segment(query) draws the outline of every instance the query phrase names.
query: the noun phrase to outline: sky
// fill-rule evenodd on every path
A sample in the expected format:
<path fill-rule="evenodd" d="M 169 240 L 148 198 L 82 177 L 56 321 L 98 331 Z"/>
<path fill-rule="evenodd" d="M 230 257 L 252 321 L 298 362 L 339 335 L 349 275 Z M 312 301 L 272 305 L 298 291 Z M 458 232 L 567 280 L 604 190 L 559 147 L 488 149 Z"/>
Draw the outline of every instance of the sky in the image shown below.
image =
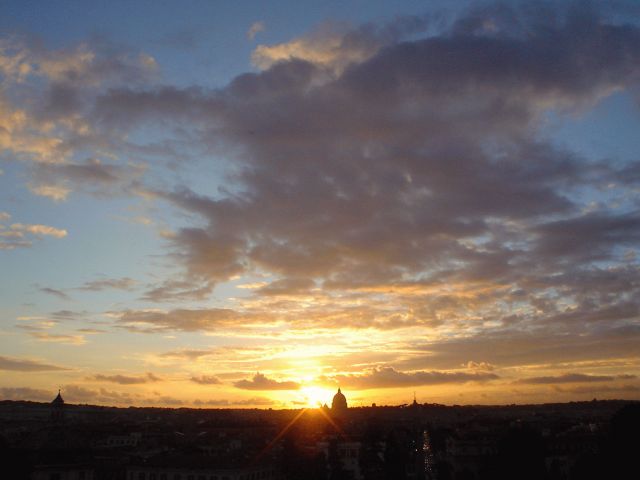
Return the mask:
<path fill-rule="evenodd" d="M 296 408 L 328 403 L 339 386 L 351 405 L 420 403 L 469 404 L 535 403 L 606 398 L 640 399 L 640 9 L 635 2 L 273 1 L 4 1 L 0 3 L 0 398 L 51 401 L 60 389 L 68 402 L 109 405 L 220 408 Z"/>

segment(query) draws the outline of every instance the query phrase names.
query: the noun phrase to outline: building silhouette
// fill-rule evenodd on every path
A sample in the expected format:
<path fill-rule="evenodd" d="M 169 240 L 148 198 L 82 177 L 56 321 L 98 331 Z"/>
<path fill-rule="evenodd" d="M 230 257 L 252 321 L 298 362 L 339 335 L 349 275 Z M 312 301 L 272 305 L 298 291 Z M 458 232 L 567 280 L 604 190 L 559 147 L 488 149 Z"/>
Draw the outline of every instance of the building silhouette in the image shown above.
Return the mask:
<path fill-rule="evenodd" d="M 345 395 L 342 393 L 339 387 L 337 392 L 334 396 L 332 401 L 331 412 L 332 416 L 336 418 L 342 418 L 346 415 L 348 407 Z"/>
<path fill-rule="evenodd" d="M 63 399 L 59 390 L 57 395 L 54 399 L 50 404 L 50 418 L 52 422 L 60 422 L 64 420 L 64 407 L 65 403 Z"/>

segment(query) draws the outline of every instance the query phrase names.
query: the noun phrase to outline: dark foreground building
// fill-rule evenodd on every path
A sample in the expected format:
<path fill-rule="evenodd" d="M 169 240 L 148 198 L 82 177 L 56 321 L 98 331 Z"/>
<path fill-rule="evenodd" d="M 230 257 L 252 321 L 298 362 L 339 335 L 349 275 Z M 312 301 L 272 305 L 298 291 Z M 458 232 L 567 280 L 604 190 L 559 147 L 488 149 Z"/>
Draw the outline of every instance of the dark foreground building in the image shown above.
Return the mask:
<path fill-rule="evenodd" d="M 217 410 L 95 407 L 66 404 L 60 392 L 51 404 L 0 401 L 0 478 L 14 480 L 486 480 L 517 479 L 545 480 L 640 479 L 636 462 L 638 451 L 637 433 L 640 429 L 640 402 L 601 401 L 522 406 L 447 406 L 416 403 L 395 407 L 348 408 L 345 393 L 338 391 L 330 408 L 298 410 Z"/>

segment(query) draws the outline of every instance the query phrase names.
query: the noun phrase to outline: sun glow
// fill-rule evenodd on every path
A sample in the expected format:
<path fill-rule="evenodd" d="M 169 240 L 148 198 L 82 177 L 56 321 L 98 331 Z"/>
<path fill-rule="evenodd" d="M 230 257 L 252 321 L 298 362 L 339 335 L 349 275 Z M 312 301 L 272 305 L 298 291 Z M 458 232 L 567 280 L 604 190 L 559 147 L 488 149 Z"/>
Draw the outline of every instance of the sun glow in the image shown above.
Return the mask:
<path fill-rule="evenodd" d="M 317 386 L 309 385 L 301 388 L 303 399 L 308 407 L 312 407 L 316 408 L 326 404 L 330 406 L 332 398 L 335 392 L 326 388 L 321 387 Z"/>

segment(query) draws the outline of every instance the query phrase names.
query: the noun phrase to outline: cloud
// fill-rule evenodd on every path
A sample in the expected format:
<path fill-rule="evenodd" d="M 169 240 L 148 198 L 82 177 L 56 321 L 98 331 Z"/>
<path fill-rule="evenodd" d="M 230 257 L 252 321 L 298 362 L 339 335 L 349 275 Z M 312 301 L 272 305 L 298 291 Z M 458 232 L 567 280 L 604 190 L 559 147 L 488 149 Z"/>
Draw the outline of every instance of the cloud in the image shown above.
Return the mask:
<path fill-rule="evenodd" d="M 39 236 L 52 236 L 56 238 L 63 238 L 67 236 L 67 231 L 63 229 L 59 229 L 54 227 L 38 224 L 28 225 L 17 223 L 11 225 L 10 228 L 13 231 L 21 233 L 25 232 L 28 233 Z"/>
<path fill-rule="evenodd" d="M 600 158 L 561 146 L 550 123 L 579 120 L 607 97 L 632 104 L 640 76 L 640 33 L 636 17 L 622 17 L 596 5 L 575 15 L 570 6 L 551 4 L 542 14 L 523 5 L 483 6 L 463 10 L 456 18 L 408 17 L 383 25 L 326 24 L 309 34 L 278 45 L 259 45 L 253 54 L 259 72 L 243 74 L 222 87 L 159 85 L 146 81 L 152 64 L 131 53 L 110 55 L 92 44 L 58 51 L 19 46 L 3 50 L 3 67 L 19 93 L 35 91 L 29 109 L 5 89 L 0 100 L 0 147 L 29 164 L 29 182 L 58 199 L 76 190 L 91 194 L 136 195 L 180 211 L 163 236 L 175 275 L 146 286 L 142 300 L 156 302 L 203 301 L 234 287 L 226 282 L 268 279 L 269 283 L 216 306 L 108 312 L 118 327 L 145 332 L 203 332 L 238 336 L 269 332 L 269 340 L 321 338 L 340 343 L 355 329 L 366 330 L 367 339 L 395 338 L 394 348 L 362 366 L 368 373 L 344 378 L 356 384 L 458 381 L 509 366 L 636 358 L 640 309 L 638 191 L 640 164 L 634 160 Z M 29 246 L 38 235 L 5 227 L 2 248 Z M 188 170 L 216 172 L 220 183 L 207 190 L 180 173 Z M 132 141 L 156 130 L 168 141 L 140 146 Z M 169 178 L 160 164 L 185 152 Z M 103 83 L 94 72 L 99 63 L 113 65 Z M 146 158 L 153 176 L 135 169 Z M 350 353 L 355 357 L 369 347 L 357 344 Z M 129 86 L 126 71 L 139 80 Z"/>
<path fill-rule="evenodd" d="M 295 295 L 309 293 L 309 290 L 315 287 L 315 283 L 312 279 L 306 278 L 287 278 L 285 279 L 277 280 L 256 290 L 256 294 L 261 295 Z"/>
<path fill-rule="evenodd" d="M 453 383 L 455 384 L 471 382 L 486 382 L 500 378 L 496 374 L 485 372 L 472 372 L 460 371 L 456 372 L 434 371 L 401 372 L 391 367 L 378 367 L 361 374 L 337 375 L 330 377 L 325 377 L 323 380 L 330 383 L 339 385 L 346 388 L 362 389 L 385 388 L 393 388 Z"/>
<path fill-rule="evenodd" d="M 81 328 L 77 330 L 80 334 L 81 333 L 92 335 L 98 334 L 107 333 L 107 331 L 102 329 L 88 328 Z"/>
<path fill-rule="evenodd" d="M 264 374 L 256 373 L 251 380 L 241 380 L 233 383 L 236 388 L 248 390 L 296 390 L 301 387 L 298 383 L 291 381 L 278 381 L 273 379 L 267 378 Z"/>
<path fill-rule="evenodd" d="M 72 345 L 82 345 L 86 343 L 84 335 L 56 334 L 51 333 L 47 332 L 41 332 L 35 331 L 29 333 L 30 336 L 42 342 L 59 343 L 67 344 Z"/>
<path fill-rule="evenodd" d="M 245 406 L 266 406 L 273 405 L 277 402 L 271 399 L 263 397 L 251 397 L 253 398 L 231 400 L 225 399 L 214 399 L 204 400 L 196 399 L 193 403 L 197 406 L 222 407 Z"/>
<path fill-rule="evenodd" d="M 143 175 L 146 169 L 143 165 L 128 165 L 106 164 L 94 157 L 83 162 L 62 162 L 54 164 L 37 164 L 30 169 L 31 179 L 28 185 L 31 192 L 37 195 L 48 197 L 56 201 L 66 200 L 68 195 L 73 191 L 78 191 L 96 196 L 106 197 L 118 194 L 122 195 L 131 192 L 135 187 L 139 178 Z"/>
<path fill-rule="evenodd" d="M 580 111 L 607 95 L 635 85 L 636 57 L 613 54 L 619 51 L 635 51 L 635 27 L 621 27 L 603 17 L 593 35 L 598 38 L 597 62 L 589 48 L 589 62 L 569 66 L 564 59 L 583 58 L 585 45 L 572 40 L 590 27 L 562 20 L 550 29 L 542 29 L 526 12 L 508 8 L 521 21 L 512 26 L 492 10 L 479 10 L 429 36 L 418 36 L 429 20 L 417 18 L 396 24 L 394 34 L 379 34 L 388 27 L 339 30 L 337 44 L 378 35 L 383 46 L 349 60 L 350 66 L 326 78 L 326 62 L 311 55 L 276 62 L 259 73 L 239 76 L 222 90 L 161 88 L 142 91 L 114 88 L 99 100 L 96 112 L 105 123 L 134 125 L 152 123 L 159 119 L 191 124 L 194 132 L 210 132 L 209 138 L 239 151 L 230 188 L 210 197 L 180 187 L 170 190 L 154 189 L 154 194 L 202 220 L 200 225 L 179 229 L 168 238 L 172 248 L 171 257 L 184 266 L 184 280 L 154 286 L 144 299 L 206 299 L 216 284 L 256 271 L 272 273 L 278 280 L 261 292 L 266 295 L 300 280 L 329 292 L 354 291 L 373 296 L 384 292 L 395 312 L 369 326 L 403 328 L 411 325 L 470 324 L 472 312 L 505 325 L 512 317 L 504 302 L 520 303 L 521 318 L 525 323 L 557 318 L 559 303 L 548 288 L 579 289 L 580 277 L 600 270 L 594 261 L 607 261 L 615 269 L 617 249 L 635 244 L 635 215 L 608 208 L 596 213 L 584 213 L 580 191 L 596 192 L 620 173 L 611 165 L 587 160 L 534 135 L 550 108 L 560 113 Z M 599 253 L 572 263 L 572 277 L 556 275 L 558 266 L 566 263 L 570 235 L 559 235 L 575 227 L 584 229 L 584 250 Z M 600 297 L 603 313 L 622 299 Z M 508 285 L 525 293 L 525 299 L 510 299 Z M 492 19 L 499 29 L 489 31 L 480 27 Z M 352 306 L 345 299 L 342 317 L 348 317 Z M 550 309 L 533 314 L 545 298 Z"/>
<path fill-rule="evenodd" d="M 62 391 L 63 396 L 67 402 L 72 403 L 97 404 L 110 405 L 121 405 L 128 406 L 136 404 L 140 399 L 131 394 L 116 391 L 112 391 L 102 388 L 94 390 L 78 385 L 71 384 L 65 385 Z"/>
<path fill-rule="evenodd" d="M 560 375 L 554 376 L 532 377 L 520 379 L 516 383 L 537 385 L 538 384 L 551 384 L 574 383 L 608 382 L 614 381 L 618 377 L 607 375 L 594 375 L 575 373 L 567 373 Z"/>
<path fill-rule="evenodd" d="M 636 384 L 614 385 L 605 385 L 597 384 L 595 385 L 583 385 L 565 388 L 557 386 L 555 388 L 556 391 L 569 393 L 573 395 L 588 395 L 591 397 L 595 395 L 604 395 L 609 398 L 619 399 L 621 394 L 631 395 L 635 399 L 640 391 L 640 385 Z"/>
<path fill-rule="evenodd" d="M 215 353 L 213 349 L 182 349 L 162 353 L 158 356 L 165 358 L 179 359 L 184 360 L 188 360 L 192 361 L 197 360 L 202 357 L 211 355 Z"/>
<path fill-rule="evenodd" d="M 58 371 L 69 370 L 66 368 L 28 359 L 6 357 L 4 356 L 0 356 L 0 370 L 28 372 L 35 372 Z"/>
<path fill-rule="evenodd" d="M 14 223 L 10 225 L 0 224 L 0 249 L 9 250 L 20 248 L 32 247 L 34 239 L 41 239 L 48 236 L 60 239 L 66 237 L 68 233 L 65 229 L 61 229 L 50 226 L 39 224 L 30 224 Z M 9 220 L 11 216 L 5 212 L 0 212 L 0 222 Z"/>
<path fill-rule="evenodd" d="M 612 327 L 601 328 L 595 331 L 585 331 L 583 324 L 578 324 L 576 330 L 582 332 L 581 335 L 568 335 L 565 331 L 568 327 L 562 325 L 560 329 L 556 326 L 551 327 L 555 332 L 542 328 L 534 332 L 509 331 L 487 332 L 483 335 L 469 335 L 463 338 L 443 339 L 431 342 L 411 341 L 406 346 L 410 354 L 394 362 L 404 369 L 416 369 L 428 367 L 447 369 L 456 368 L 470 357 L 483 358 L 485 362 L 505 368 L 506 367 L 545 364 L 555 365 L 564 362 L 582 362 L 596 360 L 620 360 L 637 358 L 637 343 L 640 339 L 640 330 L 632 327 Z"/>
<path fill-rule="evenodd" d="M 41 292 L 49 294 L 63 300 L 70 300 L 71 298 L 66 293 L 61 290 L 49 287 L 40 287 L 39 289 Z"/>
<path fill-rule="evenodd" d="M 0 96 L 0 149 L 13 158 L 27 164 L 27 186 L 34 194 L 48 197 L 56 201 L 64 201 L 72 191 L 77 190 L 94 195 L 126 194 L 134 190 L 134 184 L 144 171 L 143 167 L 120 161 L 118 157 L 125 151 L 131 156 L 144 150 L 126 141 L 122 136 L 106 130 L 90 121 L 89 115 L 95 95 L 118 84 L 140 85 L 152 81 L 156 77 L 157 65 L 154 58 L 142 52 L 131 51 L 97 38 L 66 49 L 48 49 L 36 38 L 25 36 L 0 36 L 0 77 L 3 87 Z M 117 161 L 105 164 L 98 158 L 77 161 L 87 151 Z M 23 102 L 26 95 L 30 102 Z"/>
<path fill-rule="evenodd" d="M 256 21 L 251 25 L 246 34 L 248 39 L 250 40 L 254 40 L 257 34 L 265 30 L 266 27 L 264 22 L 262 21 Z"/>
<path fill-rule="evenodd" d="M 219 378 L 209 375 L 201 375 L 199 376 L 193 376 L 190 380 L 195 383 L 197 383 L 203 385 L 215 385 L 220 384 L 222 383 Z"/>
<path fill-rule="evenodd" d="M 135 280 L 127 277 L 122 278 L 106 279 L 102 279 L 90 281 L 78 288 L 79 290 L 94 291 L 102 291 L 108 289 L 125 290 L 129 290 L 133 288 L 136 284 Z"/>
<path fill-rule="evenodd" d="M 464 367 L 472 371 L 485 371 L 483 372 L 493 371 L 495 367 L 491 364 L 486 362 L 480 362 L 468 361 L 467 363 L 462 365 Z"/>
<path fill-rule="evenodd" d="M 48 391 L 40 389 L 36 389 L 29 387 L 0 387 L 0 397 L 4 400 L 26 400 L 43 402 L 47 402 L 53 400 L 54 394 Z"/>
<path fill-rule="evenodd" d="M 233 310 L 227 309 L 205 309 L 195 310 L 177 309 L 166 312 L 158 311 L 127 311 L 116 314 L 118 323 L 125 326 L 141 326 L 152 329 L 159 330 L 182 330 L 186 331 L 213 330 L 230 325 L 235 325 L 239 319 L 239 314 Z"/>
<path fill-rule="evenodd" d="M 84 43 L 73 48 L 53 50 L 47 49 L 32 38 L 14 36 L 10 38 L 5 37 L 0 40 L 0 70 L 6 82 L 25 82 L 31 77 L 40 77 L 59 84 L 90 85 L 122 81 L 139 82 L 148 79 L 157 67 L 155 60 L 148 55 L 126 51 L 114 51 L 112 46 L 103 41 L 96 41 L 92 44 Z"/>
<path fill-rule="evenodd" d="M 179 280 L 169 279 L 158 285 L 153 285 L 146 291 L 142 297 L 143 300 L 154 302 L 171 302 L 187 300 L 201 300 L 210 295 L 214 287 L 212 283 L 206 281 L 202 282 L 198 281 Z"/>
<path fill-rule="evenodd" d="M 151 373 L 147 373 L 147 374 L 139 376 L 119 375 L 121 374 L 113 375 L 109 375 L 97 374 L 91 377 L 91 379 L 96 381 L 117 383 L 123 385 L 129 385 L 150 383 L 162 381 L 162 379 Z"/>
<path fill-rule="evenodd" d="M 337 72 L 343 71 L 348 65 L 365 61 L 371 57 L 386 45 L 392 44 L 400 40 L 404 37 L 425 30 L 429 22 L 427 17 L 407 17 L 398 18 L 381 26 L 374 24 L 366 24 L 356 29 L 345 23 L 325 22 L 310 33 L 287 42 L 275 45 L 258 45 L 252 54 L 252 61 L 254 65 L 263 70 L 272 67 L 275 63 L 299 59 L 327 67 Z M 248 37 L 252 40 L 255 35 L 249 36 L 256 24 L 248 31 Z"/>
<path fill-rule="evenodd" d="M 57 185 L 29 184 L 29 190 L 36 195 L 40 196 L 47 197 L 57 202 L 65 200 L 71 191 L 69 188 Z"/>
<path fill-rule="evenodd" d="M 63 321 L 72 320 L 77 320 L 87 316 L 89 314 L 85 311 L 60 310 L 49 313 L 49 317 L 53 318 L 57 320 L 65 320 Z"/>

